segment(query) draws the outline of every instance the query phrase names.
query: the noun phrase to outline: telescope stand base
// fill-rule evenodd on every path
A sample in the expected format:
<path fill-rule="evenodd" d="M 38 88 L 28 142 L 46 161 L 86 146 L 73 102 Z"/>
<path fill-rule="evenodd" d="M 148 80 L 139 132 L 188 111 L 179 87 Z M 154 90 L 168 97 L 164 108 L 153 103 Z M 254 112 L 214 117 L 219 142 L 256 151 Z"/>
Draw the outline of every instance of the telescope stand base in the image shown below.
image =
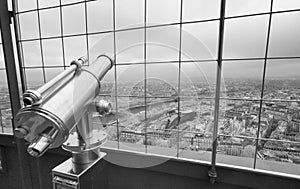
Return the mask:
<path fill-rule="evenodd" d="M 107 175 L 105 167 L 105 160 L 102 158 L 107 155 L 105 154 L 107 153 L 100 152 L 99 157 L 93 162 L 80 171 L 81 172 L 74 173 L 73 168 L 74 164 L 72 160 L 74 158 L 70 158 L 64 162 L 52 169 L 52 175 L 53 189 L 86 189 L 103 188 L 107 188 Z"/>

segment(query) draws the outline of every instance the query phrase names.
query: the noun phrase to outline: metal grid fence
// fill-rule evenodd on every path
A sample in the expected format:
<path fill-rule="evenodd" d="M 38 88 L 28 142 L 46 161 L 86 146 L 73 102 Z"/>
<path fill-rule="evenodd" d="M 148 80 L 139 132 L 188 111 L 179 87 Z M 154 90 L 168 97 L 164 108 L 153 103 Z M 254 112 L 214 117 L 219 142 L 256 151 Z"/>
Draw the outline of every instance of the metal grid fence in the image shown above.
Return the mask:
<path fill-rule="evenodd" d="M 151 65 L 161 65 L 176 64 L 178 68 L 176 83 L 177 93 L 175 97 L 177 113 L 176 148 L 176 156 L 180 158 L 180 140 L 184 131 L 179 127 L 182 109 L 182 100 L 190 97 L 182 92 L 182 67 L 187 64 L 202 64 L 209 63 L 214 65 L 216 77 L 213 81 L 213 95 L 197 97 L 200 101 L 211 101 L 214 106 L 213 132 L 209 135 L 211 140 L 209 145 L 213 145 L 212 165 L 216 164 L 217 144 L 222 137 L 250 139 L 254 141 L 255 151 L 253 162 L 250 167 L 257 168 L 258 144 L 262 141 L 270 141 L 280 143 L 296 143 L 292 140 L 286 140 L 262 138 L 261 133 L 262 117 L 264 104 L 269 102 L 278 103 L 282 102 L 293 103 L 300 103 L 299 99 L 294 99 L 266 98 L 267 71 L 274 61 L 296 61 L 300 59 L 299 54 L 291 55 L 270 56 L 270 40 L 272 33 L 272 26 L 274 22 L 274 17 L 283 15 L 300 13 L 300 8 L 274 9 L 275 0 L 267 1 L 266 10 L 247 13 L 226 12 L 235 1 L 228 1 L 225 7 L 225 0 L 215 3 L 216 15 L 202 18 L 188 19 L 184 17 L 187 4 L 194 2 L 187 0 L 180 0 L 172 2 L 178 10 L 177 20 L 165 21 L 154 24 L 150 22 L 151 11 L 149 7 L 153 7 L 151 0 L 137 1 L 140 9 L 137 16 L 140 20 L 133 26 L 125 27 L 118 22 L 118 13 L 120 0 L 106 1 L 105 11 L 111 13 L 111 26 L 103 29 L 91 29 L 89 10 L 98 2 L 93 0 L 81 1 L 65 1 L 61 0 L 51 5 L 45 5 L 40 1 L 31 1 L 32 6 L 28 8 L 20 6 L 20 2 L 14 1 L 14 13 L 16 20 L 18 50 L 22 70 L 21 77 L 24 89 L 28 88 L 34 79 L 42 80 L 34 85 L 39 85 L 47 81 L 56 74 L 48 74 L 49 70 L 54 69 L 58 72 L 63 71 L 72 57 L 72 53 L 68 52 L 70 42 L 77 40 L 82 44 L 78 56 L 85 54 L 89 56 L 94 37 L 106 35 L 111 35 L 112 47 L 108 48 L 115 60 L 114 70 L 112 75 L 114 87 L 112 94 L 102 94 L 103 98 L 107 96 L 115 103 L 115 110 L 118 119 L 120 109 L 120 98 L 143 99 L 145 120 L 150 117 L 148 105 L 149 99 L 158 98 L 171 98 L 159 95 L 148 97 L 147 90 L 149 86 L 148 75 Z M 263 17 L 267 19 L 267 25 L 264 49 L 261 56 L 241 55 L 237 57 L 231 56 L 226 53 L 226 43 L 230 44 L 230 38 L 226 35 L 230 30 L 230 24 L 247 18 L 253 21 Z M 241 64 L 245 62 L 261 62 L 261 82 L 258 96 L 253 98 L 245 98 L 238 96 L 224 96 L 222 89 L 223 82 L 221 73 L 225 71 L 228 64 Z M 258 103 L 258 120 L 256 132 L 256 137 L 250 137 L 230 134 L 218 133 L 221 103 L 236 102 L 249 102 Z M 213 28 L 218 34 L 212 36 L 217 44 L 215 50 L 211 58 L 203 57 L 193 59 L 186 59 L 183 54 L 184 34 L 184 28 L 193 25 L 211 23 L 217 25 Z M 177 58 L 158 60 L 150 60 L 148 56 L 149 41 L 151 30 L 168 28 L 166 27 L 176 27 L 178 32 L 177 36 Z M 139 67 L 138 71 L 142 73 L 143 95 L 120 94 L 119 74 L 118 69 L 127 66 L 133 68 Z M 141 51 L 142 57 L 137 61 L 119 60 L 119 40 L 125 32 L 137 32 L 141 37 L 142 46 Z M 46 44 L 50 41 L 55 41 L 60 51 L 61 58 L 56 64 L 48 64 L 45 58 L 48 50 Z M 44 17 L 47 10 L 57 16 L 57 25 L 50 27 L 58 27 L 57 33 L 46 35 L 44 26 L 46 21 Z M 82 22 L 78 20 L 80 27 L 70 29 L 65 19 L 71 10 L 76 10 L 77 18 L 82 18 Z M 117 149 L 121 149 L 121 129 L 128 125 L 117 122 L 115 126 L 116 130 Z M 143 135 L 144 139 L 144 152 L 149 152 L 148 145 L 149 123 L 145 122 Z M 27 16 L 31 23 L 29 27 L 36 27 L 36 34 L 26 33 L 26 26 L 22 25 Z M 34 50 L 39 51 L 36 62 L 29 63 L 27 57 L 34 55 L 29 53 Z M 156 6 L 164 11 L 168 11 L 169 6 L 165 8 Z M 30 78 L 34 75 L 39 75 L 39 77 Z M 104 19 L 99 17 L 99 23 Z M 191 132 L 197 135 L 203 133 Z M 135 11 L 128 7 L 128 11 Z M 232 27 L 238 30 L 242 28 Z"/>

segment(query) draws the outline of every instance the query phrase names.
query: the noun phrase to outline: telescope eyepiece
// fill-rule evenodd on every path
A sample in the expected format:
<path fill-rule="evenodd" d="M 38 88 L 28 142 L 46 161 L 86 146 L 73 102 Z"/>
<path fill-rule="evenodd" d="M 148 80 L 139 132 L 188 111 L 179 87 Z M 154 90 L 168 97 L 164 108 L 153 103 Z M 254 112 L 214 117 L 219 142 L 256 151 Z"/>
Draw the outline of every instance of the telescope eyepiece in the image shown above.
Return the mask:
<path fill-rule="evenodd" d="M 45 153 L 50 146 L 51 142 L 47 137 L 43 136 L 37 136 L 32 142 L 27 149 L 28 152 L 31 156 L 35 157 L 39 157 Z"/>
<path fill-rule="evenodd" d="M 35 157 L 39 157 L 43 155 L 48 149 L 57 135 L 58 131 L 53 127 L 49 127 L 43 131 L 40 135 L 36 136 L 27 149 L 28 153 L 33 156 Z"/>

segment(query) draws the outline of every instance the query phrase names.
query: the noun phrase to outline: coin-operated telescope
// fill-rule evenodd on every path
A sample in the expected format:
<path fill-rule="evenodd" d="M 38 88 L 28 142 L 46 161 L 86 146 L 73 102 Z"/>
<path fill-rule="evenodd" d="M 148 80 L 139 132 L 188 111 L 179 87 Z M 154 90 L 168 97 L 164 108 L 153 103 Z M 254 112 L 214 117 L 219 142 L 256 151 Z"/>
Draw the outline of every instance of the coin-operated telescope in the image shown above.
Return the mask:
<path fill-rule="evenodd" d="M 112 109 L 111 104 L 103 100 L 97 102 L 94 100 L 101 88 L 100 81 L 113 66 L 113 62 L 107 55 L 100 55 L 94 61 L 90 61 L 86 58 L 82 57 L 77 60 L 72 61 L 70 67 L 50 81 L 36 90 L 27 90 L 23 95 L 24 107 L 20 109 L 14 119 L 15 131 L 15 136 L 19 138 L 23 138 L 30 143 L 27 150 L 29 154 L 35 157 L 40 157 L 50 148 L 55 148 L 61 146 L 66 150 L 72 152 L 72 158 L 55 168 L 62 173 L 62 176 L 53 175 L 53 182 L 57 184 L 65 184 L 61 182 L 67 182 L 66 178 L 61 178 L 66 173 L 75 175 L 74 179 L 70 181 L 74 183 L 76 179 L 92 165 L 103 157 L 104 153 L 100 152 L 99 148 L 106 140 L 106 133 L 98 129 L 93 129 L 92 116 L 93 112 L 99 112 L 102 116 L 109 113 Z"/>

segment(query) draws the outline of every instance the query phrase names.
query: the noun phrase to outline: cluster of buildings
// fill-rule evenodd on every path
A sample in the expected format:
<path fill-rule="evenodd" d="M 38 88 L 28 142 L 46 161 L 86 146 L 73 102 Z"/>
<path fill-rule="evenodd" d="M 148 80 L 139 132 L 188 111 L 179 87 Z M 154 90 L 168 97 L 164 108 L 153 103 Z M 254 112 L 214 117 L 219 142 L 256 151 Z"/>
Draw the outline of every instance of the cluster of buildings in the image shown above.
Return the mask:
<path fill-rule="evenodd" d="M 6 132 L 7 130 L 12 128 L 12 117 L 10 105 L 9 95 L 6 87 L 0 85 L 0 133 L 2 132 Z M 13 132 L 11 131 L 10 131 L 8 132 Z"/>
<path fill-rule="evenodd" d="M 221 101 L 220 106 L 218 148 L 218 152 L 223 154 L 247 157 L 254 157 L 256 146 L 258 149 L 256 156 L 261 159 L 274 160 L 283 162 L 300 163 L 300 94 L 297 87 L 285 89 L 275 84 L 276 88 L 268 87 L 265 93 L 266 95 L 261 107 L 259 98 L 260 94 L 260 85 L 254 81 L 239 81 L 235 82 L 231 80 L 228 85 L 227 90 L 228 90 L 227 99 Z M 197 150 L 211 150 L 212 142 L 212 135 L 214 122 L 213 117 L 214 105 L 213 100 L 201 99 L 201 95 L 210 95 L 212 91 L 209 89 L 198 89 L 194 87 L 184 87 L 186 93 L 190 90 L 196 91 L 200 97 L 198 102 L 196 98 L 194 104 L 186 103 L 189 99 L 181 98 L 180 119 L 176 105 L 177 101 L 166 103 L 162 101 L 157 103 L 152 102 L 153 106 L 147 105 L 148 114 L 147 112 L 148 119 L 132 119 L 125 124 L 128 126 L 121 130 L 121 141 L 141 142 L 145 137 L 145 127 L 147 127 L 147 141 L 149 145 L 159 145 L 166 146 L 166 140 L 170 148 L 176 147 L 176 143 L 169 142 L 177 138 L 177 132 L 180 132 L 180 147 L 184 149 Z M 145 105 L 141 105 L 141 111 L 128 113 L 131 109 L 130 105 L 122 109 L 133 117 L 137 117 L 144 114 Z M 153 87 L 153 89 L 158 89 L 158 87 Z"/>
<path fill-rule="evenodd" d="M 260 100 L 250 100 L 253 96 L 254 92 L 249 89 L 250 95 L 247 95 L 247 91 L 243 90 L 244 100 L 228 100 L 223 116 L 220 117 L 221 123 L 219 126 L 219 134 L 223 136 L 221 143 L 231 143 L 237 153 L 240 149 L 251 148 L 255 150 L 256 145 L 258 149 L 257 156 L 262 159 L 273 160 L 300 164 L 300 91 L 296 85 L 294 80 L 281 81 L 272 80 L 272 85 L 266 85 L 266 91 L 262 105 L 260 108 Z M 235 95 L 241 95 L 237 90 Z M 250 141 L 247 143 L 243 142 L 245 141 Z M 256 140 L 258 136 L 259 140 Z"/>
<path fill-rule="evenodd" d="M 218 139 L 218 153 L 237 156 L 252 157 L 256 154 L 260 159 L 268 159 L 285 162 L 300 163 L 300 91 L 294 83 L 277 85 L 275 81 L 271 81 L 272 85 L 267 86 L 264 99 L 261 106 L 259 98 L 259 82 L 239 80 L 235 82 L 231 79 L 227 84 L 226 100 L 221 100 L 220 109 Z M 147 90 L 146 88 L 147 100 L 145 105 L 145 98 L 137 98 L 145 96 L 144 86 L 144 82 L 136 83 L 118 83 L 118 94 L 127 94 L 128 96 L 118 97 L 118 116 L 112 116 L 112 119 L 117 119 L 120 126 L 119 135 L 121 141 L 133 143 L 145 143 L 145 135 L 147 135 L 147 144 L 176 148 L 179 139 L 181 149 L 194 150 L 211 150 L 212 142 L 212 134 L 214 126 L 214 120 L 213 116 L 214 108 L 214 98 L 202 98 L 203 96 L 212 97 L 214 93 L 210 88 L 202 83 L 196 83 L 192 86 L 182 85 L 182 95 L 188 96 L 180 99 L 180 108 L 178 108 L 178 101 L 177 92 L 173 85 L 159 80 L 153 79 L 147 81 Z M 5 88 L 0 88 L 0 121 L 1 127 L 11 127 L 11 110 L 9 104 L 9 97 Z M 101 93 L 103 95 L 113 96 L 115 86 L 111 83 L 103 83 Z M 112 140 L 116 140 L 117 134 L 110 135 Z M 256 146 L 259 150 L 255 153 Z"/>

